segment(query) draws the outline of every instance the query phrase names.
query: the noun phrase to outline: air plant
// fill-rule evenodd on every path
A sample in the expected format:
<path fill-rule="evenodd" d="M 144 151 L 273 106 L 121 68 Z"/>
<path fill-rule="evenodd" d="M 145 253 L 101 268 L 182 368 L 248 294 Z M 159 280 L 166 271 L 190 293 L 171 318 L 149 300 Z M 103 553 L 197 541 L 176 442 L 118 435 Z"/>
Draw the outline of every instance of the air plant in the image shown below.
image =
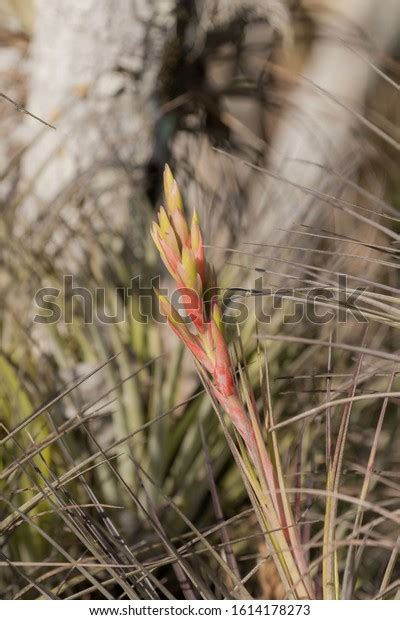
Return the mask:
<path fill-rule="evenodd" d="M 267 541 L 288 596 L 301 599 L 314 597 L 314 586 L 310 576 L 300 538 L 299 526 L 294 519 L 285 487 L 275 432 L 269 432 L 267 437 L 260 418 L 254 393 L 245 373 L 240 368 L 236 371 L 224 331 L 223 305 L 214 269 L 207 261 L 204 250 L 203 239 L 198 216 L 194 211 L 190 227 L 185 217 L 181 195 L 170 169 L 166 166 L 164 174 L 164 188 L 166 207 L 161 207 L 158 216 L 158 223 L 154 222 L 151 234 L 166 267 L 175 281 L 186 316 L 182 316 L 167 297 L 157 291 L 161 311 L 167 318 L 168 324 L 192 355 L 195 361 L 206 388 L 217 408 L 225 414 L 240 437 L 241 453 L 237 452 L 241 469 L 245 477 L 251 498 L 263 530 L 267 532 Z M 269 400 L 266 405 L 266 420 L 272 421 L 272 413 Z M 268 385 L 265 393 L 269 393 Z"/>

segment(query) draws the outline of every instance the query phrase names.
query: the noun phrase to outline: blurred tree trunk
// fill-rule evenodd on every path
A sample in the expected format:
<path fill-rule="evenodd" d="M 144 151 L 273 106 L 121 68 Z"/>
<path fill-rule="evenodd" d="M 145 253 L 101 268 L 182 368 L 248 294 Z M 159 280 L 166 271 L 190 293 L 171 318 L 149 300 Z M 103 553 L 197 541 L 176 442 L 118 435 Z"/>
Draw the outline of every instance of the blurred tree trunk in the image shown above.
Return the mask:
<path fill-rule="evenodd" d="M 400 0 L 387 0 L 383 3 L 379 0 L 319 0 L 318 4 L 305 0 L 304 4 L 316 9 L 316 34 L 309 58 L 288 95 L 287 108 L 277 129 L 272 145 L 273 156 L 268 160 L 268 168 L 294 185 L 265 176 L 263 184 L 253 184 L 250 190 L 255 224 L 249 236 L 254 242 L 273 238 L 275 244 L 286 235 L 282 228 L 288 229 L 297 224 L 320 225 L 329 209 L 314 196 L 295 187 L 296 185 L 316 191 L 340 195 L 346 179 L 357 179 L 357 173 L 368 152 L 368 133 L 363 122 L 367 98 L 381 79 L 376 68 L 396 43 L 400 32 Z M 400 146 L 391 136 L 382 136 L 383 142 L 390 145 L 395 155 Z M 322 210 L 314 206 L 319 204 L 323 206 Z M 331 175 L 332 171 L 341 177 Z"/>
<path fill-rule="evenodd" d="M 174 33 L 176 0 L 65 0 L 58 2 L 38 0 L 32 47 L 31 78 L 27 108 L 57 127 L 56 131 L 42 128 L 30 118 L 26 122 L 30 138 L 36 137 L 24 160 L 23 177 L 25 184 L 33 183 L 24 211 L 24 219 L 31 223 L 44 216 L 48 223 L 58 217 L 57 198 L 63 192 L 63 204 L 79 206 L 78 213 L 64 210 L 70 226 L 82 214 L 90 218 L 100 210 L 104 225 L 111 230 L 125 226 L 132 182 L 138 190 L 143 189 L 144 167 L 150 159 L 153 143 L 157 82 L 165 43 Z"/>
<path fill-rule="evenodd" d="M 106 228 L 124 230 L 127 213 L 126 205 L 132 195 L 139 197 L 146 181 L 145 168 L 152 157 L 157 108 L 157 88 L 166 48 L 176 35 L 178 0 L 64 0 L 60 2 L 38 1 L 32 56 L 32 75 L 28 109 L 58 126 L 56 133 L 46 129 L 25 157 L 24 180 L 34 182 L 34 200 L 31 193 L 23 214 L 28 221 L 36 221 L 42 212 L 51 220 L 59 215 L 53 202 L 62 190 L 62 205 L 70 183 L 69 198 L 80 205 L 74 216 L 101 211 Z M 386 0 L 383 11 L 379 0 L 320 0 L 310 4 L 317 7 L 316 34 L 309 58 L 296 85 L 289 91 L 287 110 L 274 132 L 271 149 L 265 155 L 265 164 L 293 182 L 315 189 L 333 192 L 341 184 L 327 173 L 328 166 L 349 178 L 354 175 L 364 155 L 360 146 L 360 118 L 366 98 L 379 77 L 370 64 L 376 53 L 389 51 L 399 30 L 400 4 L 397 0 Z M 276 181 L 258 184 L 242 164 L 230 164 L 224 156 L 215 153 L 207 143 L 203 149 L 197 135 L 182 132 L 177 136 L 175 153 L 183 168 L 190 162 L 197 178 L 199 173 L 217 194 L 219 203 L 232 211 L 232 193 L 237 193 L 235 177 L 230 184 L 225 182 L 227 168 L 246 179 L 246 193 L 238 199 L 246 205 L 250 228 L 247 238 L 260 241 L 280 237 L 276 229 L 307 218 L 311 221 L 321 214 L 310 206 L 314 201 L 302 192 Z M 286 30 L 287 3 L 283 0 L 205 0 L 192 5 L 202 7 L 198 14 L 191 8 L 192 23 L 185 36 L 195 41 L 214 27 L 226 29 L 228 43 L 234 44 L 229 24 L 243 11 L 281 31 Z M 231 99 L 221 96 L 222 110 L 230 112 L 234 123 L 239 118 L 244 131 L 257 137 L 252 121 L 258 117 L 246 101 L 241 115 L 231 105 Z M 38 132 L 38 124 L 29 119 L 32 137 Z M 68 223 L 73 225 L 74 217 L 68 217 Z M 173 75 L 178 83 L 181 75 Z M 73 182 L 80 175 L 79 185 Z"/>

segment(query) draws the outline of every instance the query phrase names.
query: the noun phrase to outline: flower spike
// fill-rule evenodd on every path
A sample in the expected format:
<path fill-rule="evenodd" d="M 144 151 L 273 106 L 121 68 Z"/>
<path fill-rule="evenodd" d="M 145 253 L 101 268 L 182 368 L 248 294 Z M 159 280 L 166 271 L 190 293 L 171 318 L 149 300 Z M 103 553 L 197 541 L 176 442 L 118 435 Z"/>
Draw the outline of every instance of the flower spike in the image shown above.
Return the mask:
<path fill-rule="evenodd" d="M 181 316 L 168 298 L 157 293 L 161 309 L 173 331 L 189 351 L 206 376 L 207 389 L 225 412 L 241 438 L 260 478 L 267 487 L 272 507 L 273 522 L 279 525 L 274 536 L 281 536 L 280 546 L 288 547 L 282 558 L 276 553 L 277 563 L 281 563 L 282 571 L 286 571 L 288 558 L 300 569 L 292 587 L 298 598 L 309 598 L 314 596 L 313 585 L 307 574 L 306 563 L 300 546 L 296 524 L 289 528 L 287 518 L 290 510 L 287 500 L 285 505 L 282 498 L 285 490 L 279 487 L 279 479 L 276 463 L 277 453 L 272 460 L 267 449 L 260 446 L 261 429 L 253 421 L 258 419 L 254 394 L 248 392 L 245 406 L 234 378 L 235 371 L 224 334 L 220 299 L 217 294 L 217 279 L 213 267 L 207 262 L 198 215 L 194 211 L 190 228 L 185 217 L 181 195 L 170 168 L 166 165 L 164 173 L 164 188 L 166 208 L 161 207 L 158 216 L 158 223 L 153 223 L 151 234 L 163 262 L 176 283 L 190 324 Z"/>
<path fill-rule="evenodd" d="M 217 281 L 214 269 L 206 260 L 202 234 L 198 214 L 194 211 L 189 229 L 184 213 L 182 198 L 170 168 L 166 165 L 164 173 L 164 188 L 166 208 L 161 207 L 158 216 L 158 224 L 153 224 L 152 236 L 164 263 L 182 294 L 183 304 L 191 321 L 190 326 L 185 322 L 167 298 L 159 296 L 160 305 L 172 329 L 207 373 L 216 398 L 223 406 L 246 443 L 253 442 L 251 452 L 256 460 L 255 437 L 247 413 L 241 403 L 233 377 L 233 370 L 228 347 L 223 332 L 222 315 L 218 298 L 215 292 L 217 288 Z"/>

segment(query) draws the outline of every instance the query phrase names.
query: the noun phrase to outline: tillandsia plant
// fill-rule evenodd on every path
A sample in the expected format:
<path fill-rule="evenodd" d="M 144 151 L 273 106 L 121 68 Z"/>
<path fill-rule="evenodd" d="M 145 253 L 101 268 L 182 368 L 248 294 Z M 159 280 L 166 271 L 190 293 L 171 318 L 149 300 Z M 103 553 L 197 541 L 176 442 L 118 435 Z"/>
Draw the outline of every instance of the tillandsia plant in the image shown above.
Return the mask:
<path fill-rule="evenodd" d="M 151 234 L 166 267 L 173 278 L 180 294 L 180 301 L 186 312 L 186 317 L 182 317 L 168 298 L 157 292 L 161 309 L 172 329 L 192 354 L 208 391 L 217 407 L 225 413 L 241 438 L 242 451 L 237 453 L 247 484 L 250 496 L 263 529 L 268 532 L 267 541 L 288 596 L 299 599 L 314 598 L 314 586 L 310 576 L 300 538 L 299 526 L 294 519 L 284 482 L 276 437 L 274 431 L 266 438 L 258 412 L 254 393 L 248 380 L 240 368 L 236 372 L 224 332 L 222 305 L 214 269 L 206 260 L 198 215 L 194 212 L 190 226 L 185 217 L 181 195 L 170 169 L 166 166 L 164 174 L 164 188 L 166 207 L 161 207 L 158 216 L 158 223 L 154 222 Z M 272 411 L 269 402 L 267 413 L 271 422 Z"/>

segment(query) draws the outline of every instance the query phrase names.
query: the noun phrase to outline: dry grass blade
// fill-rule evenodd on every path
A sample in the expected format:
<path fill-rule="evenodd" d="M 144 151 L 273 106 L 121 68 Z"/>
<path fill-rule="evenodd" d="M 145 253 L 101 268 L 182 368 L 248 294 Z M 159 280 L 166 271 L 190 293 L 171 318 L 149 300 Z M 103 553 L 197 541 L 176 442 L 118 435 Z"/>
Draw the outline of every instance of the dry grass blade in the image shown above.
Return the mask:
<path fill-rule="evenodd" d="M 49 128 L 56 130 L 56 127 L 45 121 L 36 115 L 29 111 L 9 97 L 3 93 L 0 92 L 0 97 L 2 98 L 11 104 L 20 112 L 31 117 Z"/>
<path fill-rule="evenodd" d="M 224 552 L 226 561 L 232 571 L 240 581 L 240 573 L 234 552 L 231 544 L 222 509 L 215 480 L 213 473 L 212 464 L 210 459 L 210 455 L 205 436 L 203 426 L 200 424 L 200 430 L 205 457 L 207 474 L 210 486 L 210 490 L 217 524 L 221 525 L 221 539 L 225 548 Z"/>
<path fill-rule="evenodd" d="M 383 424 L 389 400 L 386 396 L 383 402 L 378 419 L 370 452 L 366 471 L 360 495 L 360 500 L 363 501 L 366 499 L 368 493 L 373 471 L 380 435 L 382 431 Z M 355 578 L 354 571 L 354 549 L 349 547 L 343 578 L 343 585 L 342 598 L 347 599 L 352 598 Z M 359 504 L 354 522 L 352 536 L 356 537 L 356 532 L 362 524 L 363 516 L 363 510 Z M 395 373 L 394 367 L 388 386 L 388 391 L 391 391 Z M 384 578 L 382 583 L 387 584 L 387 579 Z"/>

